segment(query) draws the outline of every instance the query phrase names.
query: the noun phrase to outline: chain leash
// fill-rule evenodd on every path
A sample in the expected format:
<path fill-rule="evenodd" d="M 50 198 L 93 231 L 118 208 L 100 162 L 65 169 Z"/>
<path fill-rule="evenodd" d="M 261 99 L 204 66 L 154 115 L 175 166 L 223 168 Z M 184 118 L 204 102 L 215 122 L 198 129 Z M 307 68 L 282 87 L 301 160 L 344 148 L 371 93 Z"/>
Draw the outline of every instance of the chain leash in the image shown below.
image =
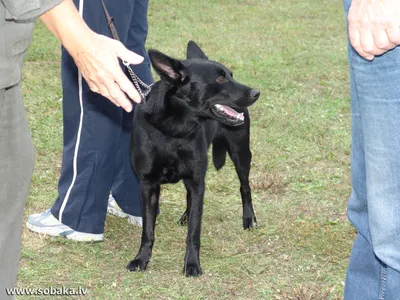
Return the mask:
<path fill-rule="evenodd" d="M 126 67 L 135 86 L 141 97 L 143 102 L 146 103 L 146 98 L 148 94 L 149 94 L 154 83 L 148 85 L 139 78 L 133 71 L 129 63 L 125 61 L 123 61 L 123 63 Z M 144 92 L 142 89 L 142 86 L 144 88 Z"/>

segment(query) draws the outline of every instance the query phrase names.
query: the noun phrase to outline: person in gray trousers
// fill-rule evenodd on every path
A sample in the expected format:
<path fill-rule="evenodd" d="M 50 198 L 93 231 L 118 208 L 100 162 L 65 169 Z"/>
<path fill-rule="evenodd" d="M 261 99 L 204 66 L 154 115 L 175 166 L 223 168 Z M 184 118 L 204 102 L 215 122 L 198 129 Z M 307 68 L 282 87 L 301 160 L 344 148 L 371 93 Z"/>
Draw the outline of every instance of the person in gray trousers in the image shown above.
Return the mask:
<path fill-rule="evenodd" d="M 52 33 L 56 36 L 71 55 L 91 90 L 105 96 L 116 105 L 120 106 L 128 112 L 132 110 L 132 104 L 128 97 L 136 102 L 140 102 L 140 97 L 133 85 L 125 75 L 120 67 L 118 57 L 132 64 L 138 64 L 144 61 L 142 57 L 128 50 L 119 42 L 93 32 L 85 23 L 71 0 L 0 0 L 0 300 L 12 298 L 12 289 L 16 283 L 21 244 L 21 236 L 23 212 L 33 170 L 34 158 L 33 146 L 22 100 L 20 83 L 24 54 L 31 40 L 34 23 L 34 18 L 39 16 Z"/>

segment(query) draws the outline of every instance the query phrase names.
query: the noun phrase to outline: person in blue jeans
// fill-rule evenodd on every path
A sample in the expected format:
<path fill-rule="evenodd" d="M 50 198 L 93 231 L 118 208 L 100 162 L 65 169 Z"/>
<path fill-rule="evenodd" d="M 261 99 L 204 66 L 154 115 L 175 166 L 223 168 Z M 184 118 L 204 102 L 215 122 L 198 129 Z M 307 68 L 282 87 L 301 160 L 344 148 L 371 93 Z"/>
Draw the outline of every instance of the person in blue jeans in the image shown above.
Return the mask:
<path fill-rule="evenodd" d="M 107 210 L 122 216 L 128 216 L 131 223 L 141 226 L 140 189 L 130 163 L 129 145 L 133 114 L 115 106 L 102 95 L 91 90 L 88 82 L 83 80 L 70 54 L 63 47 L 62 54 L 61 74 L 63 93 L 63 131 L 64 143 L 61 174 L 58 186 L 58 197 L 51 208 L 42 213 L 28 216 L 27 227 L 32 231 L 53 236 L 64 236 L 75 241 L 102 241 Z M 149 84 L 153 82 L 148 55 L 144 47 L 148 30 L 147 18 L 148 0 L 123 0 L 119 1 L 105 0 L 105 4 L 109 13 L 114 19 L 114 23 L 121 41 L 129 50 L 144 57 L 144 63 L 132 66 L 133 70 L 145 83 Z M 111 34 L 101 0 L 73 0 L 87 25 L 95 32 L 111 38 Z M 112 195 L 109 201 L 110 191 Z M 114 197 L 118 205 L 115 204 Z"/>
<path fill-rule="evenodd" d="M 348 206 L 348 217 L 358 231 L 351 254 L 347 272 L 344 295 L 344 300 L 391 300 L 400 299 L 400 48 L 396 46 L 400 44 L 400 1 L 344 0 L 345 8 L 348 24 L 349 46 L 348 53 L 350 76 L 350 82 L 352 125 L 352 141 L 351 168 L 352 190 Z"/>

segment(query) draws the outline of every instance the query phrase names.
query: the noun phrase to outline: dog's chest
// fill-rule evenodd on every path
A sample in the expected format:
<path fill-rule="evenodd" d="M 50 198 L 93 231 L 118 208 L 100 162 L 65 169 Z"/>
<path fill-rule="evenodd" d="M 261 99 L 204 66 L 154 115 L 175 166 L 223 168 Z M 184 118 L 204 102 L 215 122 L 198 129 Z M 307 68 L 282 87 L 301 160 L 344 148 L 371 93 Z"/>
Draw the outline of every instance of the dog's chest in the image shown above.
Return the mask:
<path fill-rule="evenodd" d="M 168 183 L 175 183 L 186 178 L 193 178 L 194 174 L 198 174 L 199 170 L 207 167 L 207 141 L 205 137 L 205 132 L 201 129 L 191 136 L 179 137 L 174 137 L 166 135 L 159 130 L 147 125 L 145 131 L 138 126 L 134 128 L 131 149 L 132 160 L 134 169 L 139 179 L 161 184 Z"/>
<path fill-rule="evenodd" d="M 161 183 L 175 183 L 185 178 L 190 177 L 195 170 L 197 164 L 198 166 L 198 159 L 194 157 L 195 152 L 193 148 L 188 145 L 164 145 L 164 147 L 161 147 L 155 151 L 155 156 L 153 157 L 153 161 L 151 173 L 154 179 Z"/>
<path fill-rule="evenodd" d="M 204 147 L 200 147 L 196 141 L 192 141 L 180 139 L 169 139 L 159 136 L 159 139 L 148 139 L 146 143 L 142 140 L 135 144 L 138 146 L 133 149 L 133 165 L 136 173 L 139 179 L 153 182 L 157 182 L 161 184 L 170 183 L 175 183 L 186 178 L 193 178 L 194 174 L 197 173 L 199 168 L 203 168 L 207 166 L 207 148 L 204 140 Z M 140 146 L 145 144 L 146 147 Z"/>

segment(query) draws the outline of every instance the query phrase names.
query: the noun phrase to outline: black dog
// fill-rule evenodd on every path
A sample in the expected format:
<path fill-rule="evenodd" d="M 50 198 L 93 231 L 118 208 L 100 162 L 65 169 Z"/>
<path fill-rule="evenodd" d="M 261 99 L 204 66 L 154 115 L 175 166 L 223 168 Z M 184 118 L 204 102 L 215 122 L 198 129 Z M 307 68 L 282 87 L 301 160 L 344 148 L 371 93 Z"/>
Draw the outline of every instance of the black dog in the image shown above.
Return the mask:
<path fill-rule="evenodd" d="M 149 54 L 152 65 L 161 78 L 154 86 L 145 103 L 136 107 L 134 114 L 132 138 L 130 147 L 132 164 L 140 182 L 143 217 L 143 229 L 140 249 L 134 260 L 126 266 L 129 271 L 145 270 L 151 256 L 154 239 L 154 232 L 161 184 L 183 181 L 187 191 L 187 209 L 181 220 L 182 224 L 188 217 L 188 231 L 184 270 L 185 276 L 198 276 L 202 273 L 199 260 L 200 236 L 206 173 L 208 162 L 207 152 L 211 142 L 213 146 L 213 161 L 216 168 L 220 169 L 225 163 L 226 152 L 228 152 L 235 166 L 241 185 L 240 189 L 243 207 L 243 229 L 251 228 L 256 221 L 253 210 L 249 180 L 251 153 L 249 147 L 249 114 L 247 108 L 259 98 L 260 92 L 243 85 L 235 81 L 231 72 L 224 66 L 216 62 L 210 61 L 200 48 L 192 40 L 187 47 L 187 60 L 176 60 L 154 50 L 150 50 Z"/>

